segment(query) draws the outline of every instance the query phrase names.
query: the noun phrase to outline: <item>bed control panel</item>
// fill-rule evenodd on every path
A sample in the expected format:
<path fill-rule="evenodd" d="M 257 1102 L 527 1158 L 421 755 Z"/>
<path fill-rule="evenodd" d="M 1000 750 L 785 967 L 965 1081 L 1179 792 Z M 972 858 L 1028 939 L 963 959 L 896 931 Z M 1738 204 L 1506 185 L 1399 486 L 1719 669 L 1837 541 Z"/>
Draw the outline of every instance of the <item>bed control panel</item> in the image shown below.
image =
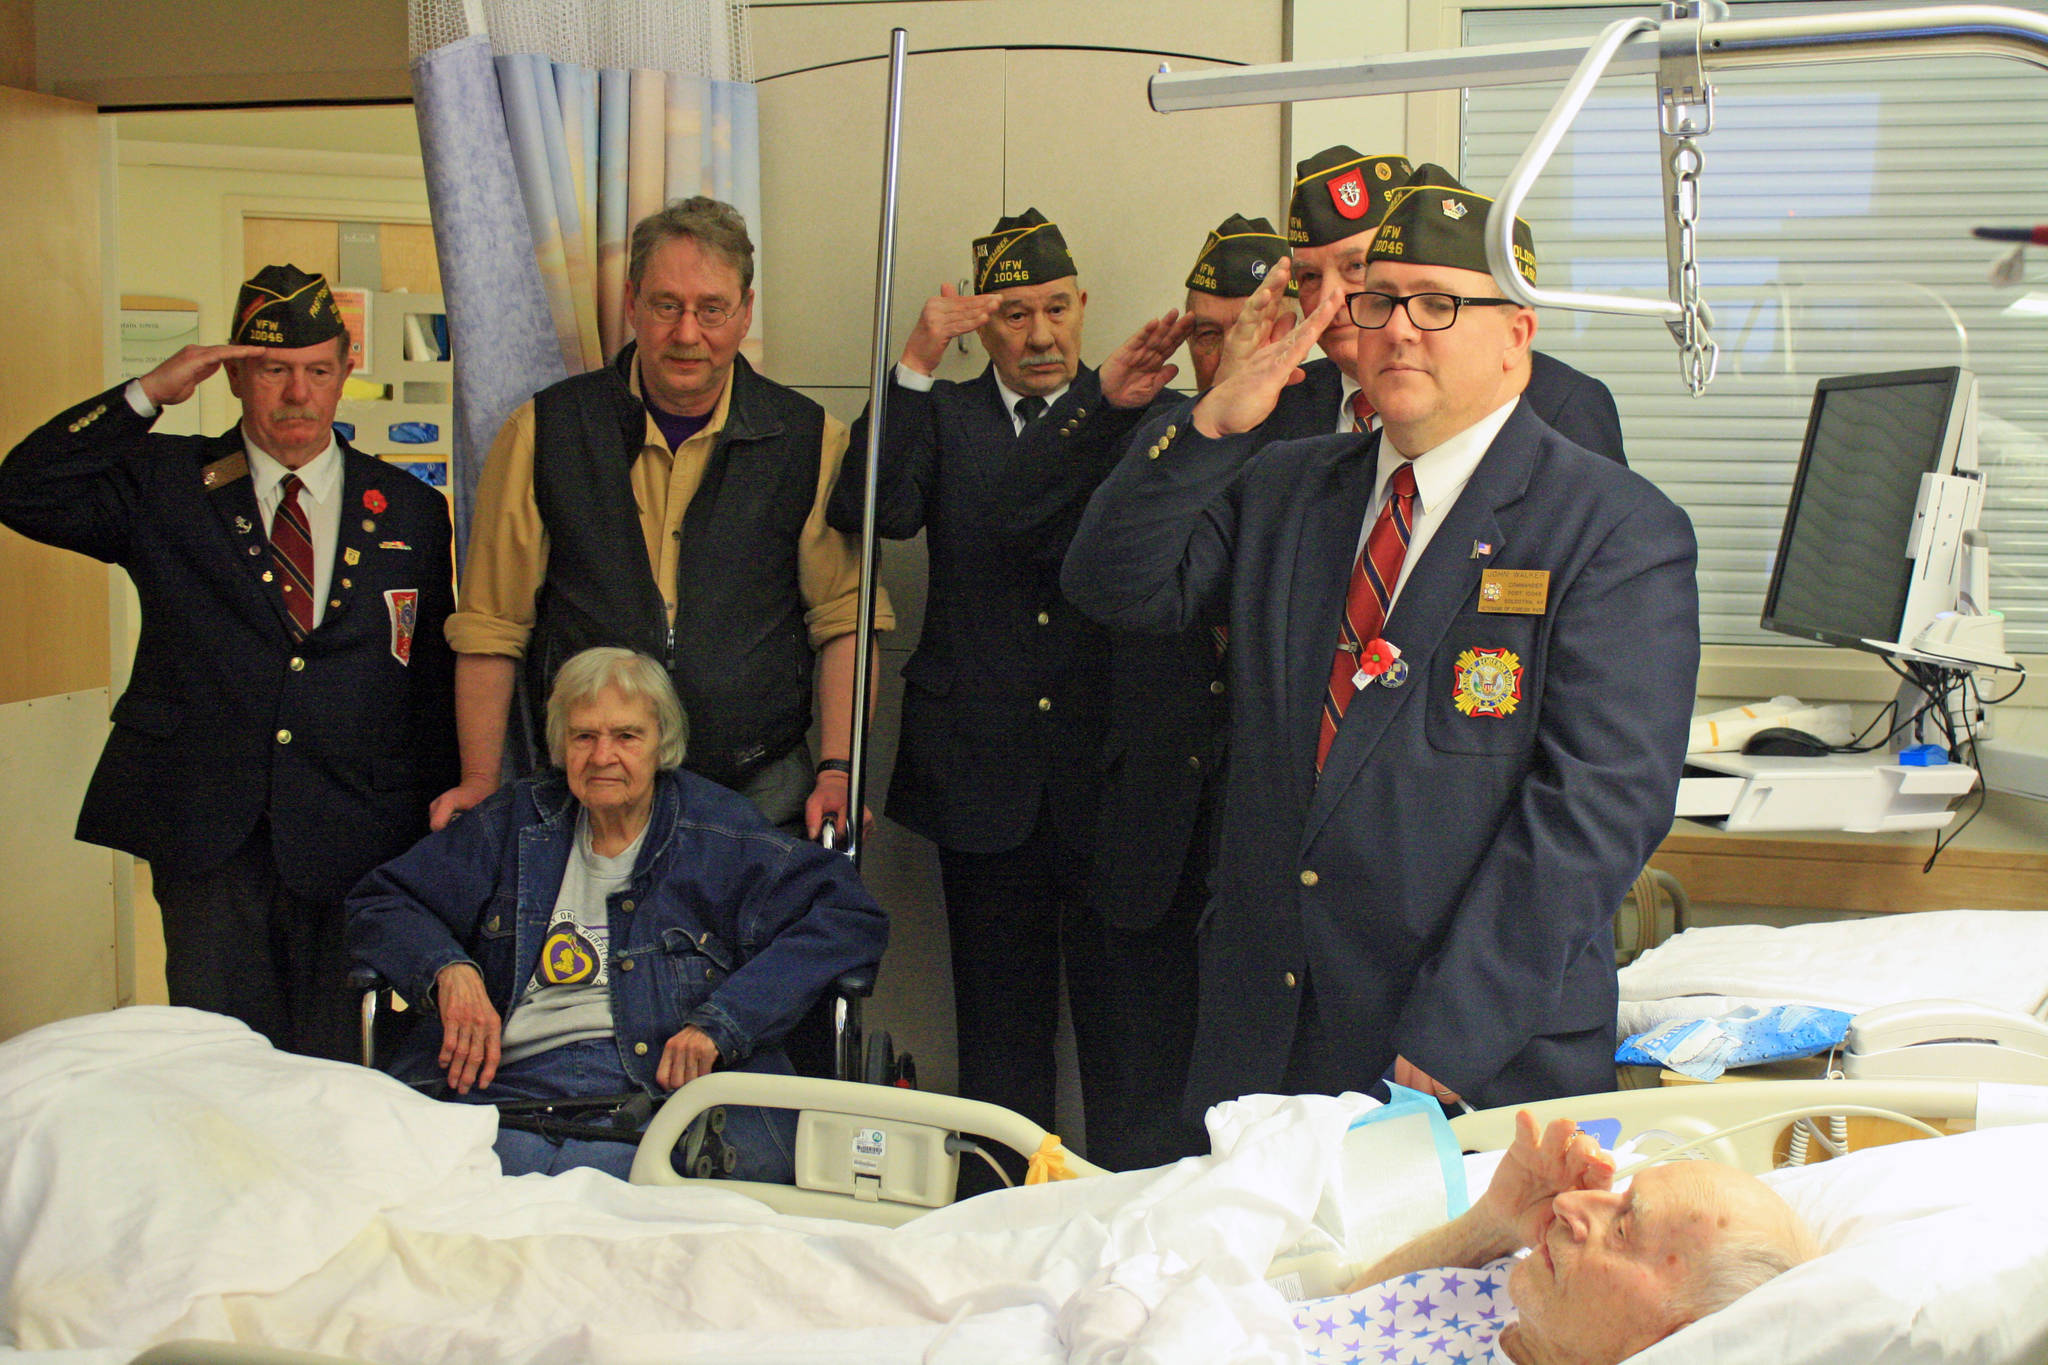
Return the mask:
<path fill-rule="evenodd" d="M 796 1149 L 796 1183 L 800 1188 L 852 1196 L 864 1202 L 894 1202 L 935 1209 L 953 1202 L 960 1158 L 945 1149 L 952 1130 L 902 1121 L 805 1109 L 799 1116 Z"/>

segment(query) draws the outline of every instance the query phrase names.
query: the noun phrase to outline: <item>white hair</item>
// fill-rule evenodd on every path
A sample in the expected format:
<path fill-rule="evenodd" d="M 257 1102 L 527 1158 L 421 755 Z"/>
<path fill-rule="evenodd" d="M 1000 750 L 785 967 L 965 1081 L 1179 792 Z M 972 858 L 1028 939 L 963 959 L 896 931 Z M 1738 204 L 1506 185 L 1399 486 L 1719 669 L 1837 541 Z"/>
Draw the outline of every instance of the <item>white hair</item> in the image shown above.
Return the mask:
<path fill-rule="evenodd" d="M 1810 1234 L 1793 1218 L 1786 1227 L 1731 1229 L 1700 1257 L 1684 1284 L 1674 1294 L 1670 1304 L 1681 1323 L 1689 1323 L 1726 1307 L 1743 1296 L 1818 1253 Z"/>
<path fill-rule="evenodd" d="M 688 723 L 668 673 L 656 661 L 632 650 L 618 647 L 592 647 L 572 656 L 557 673 L 547 705 L 546 736 L 550 760 L 557 768 L 564 767 L 569 711 L 585 704 L 607 688 L 613 688 L 629 701 L 644 701 L 653 713 L 659 733 L 657 764 L 662 770 L 679 768 L 687 752 Z"/>

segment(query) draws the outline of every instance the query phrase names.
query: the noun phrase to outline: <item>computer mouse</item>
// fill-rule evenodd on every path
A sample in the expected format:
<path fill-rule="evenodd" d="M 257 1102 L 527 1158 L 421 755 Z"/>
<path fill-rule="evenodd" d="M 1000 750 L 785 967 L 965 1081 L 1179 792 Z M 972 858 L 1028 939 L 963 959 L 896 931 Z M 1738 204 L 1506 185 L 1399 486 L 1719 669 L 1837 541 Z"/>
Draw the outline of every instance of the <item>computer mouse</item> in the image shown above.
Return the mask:
<path fill-rule="evenodd" d="M 1773 757 L 1818 757 L 1830 754 L 1834 747 L 1819 737 L 1807 732 L 1787 727 L 1774 727 L 1761 730 L 1749 738 L 1743 746 L 1742 753 L 1746 755 Z"/>

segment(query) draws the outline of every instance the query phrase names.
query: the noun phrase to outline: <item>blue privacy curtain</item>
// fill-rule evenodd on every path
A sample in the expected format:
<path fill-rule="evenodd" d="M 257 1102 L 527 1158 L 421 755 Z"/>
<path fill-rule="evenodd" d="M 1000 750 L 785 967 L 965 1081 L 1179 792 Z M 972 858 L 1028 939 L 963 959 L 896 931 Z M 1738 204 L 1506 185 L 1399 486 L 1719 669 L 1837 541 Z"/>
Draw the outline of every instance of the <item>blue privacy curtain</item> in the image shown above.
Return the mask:
<path fill-rule="evenodd" d="M 424 165 L 455 366 L 453 448 L 450 477 L 460 554 L 464 553 L 477 476 L 498 426 L 540 387 L 601 365 L 630 335 L 621 311 L 630 227 L 669 199 L 704 193 L 735 204 L 758 236 L 760 201 L 757 110 L 745 0 L 410 0 L 412 74 Z M 757 303 L 746 353 L 759 362 L 764 314 Z"/>

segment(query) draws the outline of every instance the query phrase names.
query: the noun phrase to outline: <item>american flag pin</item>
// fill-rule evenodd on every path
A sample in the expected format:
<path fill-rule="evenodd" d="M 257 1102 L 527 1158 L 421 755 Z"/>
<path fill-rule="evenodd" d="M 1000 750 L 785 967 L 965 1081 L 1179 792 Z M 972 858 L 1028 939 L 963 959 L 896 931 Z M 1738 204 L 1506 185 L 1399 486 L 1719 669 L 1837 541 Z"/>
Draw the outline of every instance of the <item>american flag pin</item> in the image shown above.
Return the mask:
<path fill-rule="evenodd" d="M 1472 543 L 1471 558 L 1475 560 L 1491 555 L 1493 551 L 1493 544 L 1484 541 L 1476 540 Z"/>

